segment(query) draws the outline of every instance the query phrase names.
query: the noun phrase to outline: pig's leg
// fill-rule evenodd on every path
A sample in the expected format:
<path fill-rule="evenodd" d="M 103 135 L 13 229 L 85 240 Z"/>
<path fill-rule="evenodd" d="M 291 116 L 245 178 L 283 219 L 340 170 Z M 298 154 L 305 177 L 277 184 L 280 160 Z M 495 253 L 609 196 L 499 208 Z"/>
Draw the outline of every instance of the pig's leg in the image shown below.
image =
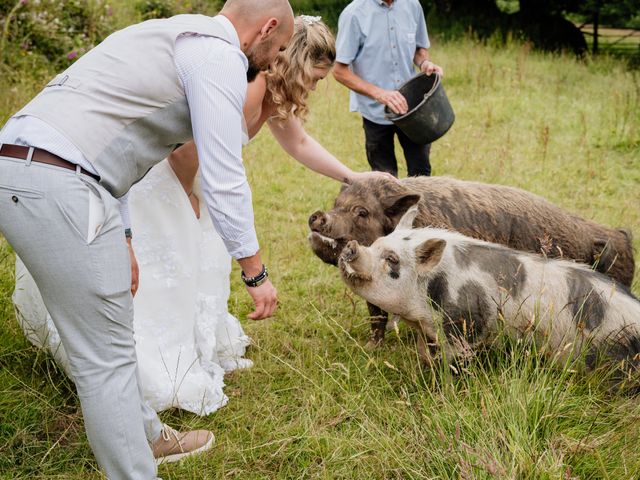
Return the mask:
<path fill-rule="evenodd" d="M 428 367 L 434 365 L 434 356 L 433 347 L 430 346 L 428 337 L 422 332 L 418 332 L 417 337 L 417 348 L 418 354 L 420 358 L 424 365 Z"/>
<path fill-rule="evenodd" d="M 367 301 L 367 306 L 369 311 L 371 326 L 371 334 L 369 342 L 367 344 L 367 349 L 375 349 L 383 343 L 384 339 L 388 316 L 387 312 L 372 304 Z"/>
<path fill-rule="evenodd" d="M 453 345 L 447 342 L 441 343 L 437 347 L 435 341 L 431 340 L 424 332 L 418 332 L 417 341 L 417 349 L 419 357 L 425 367 L 433 367 L 437 364 L 436 360 L 446 366 L 455 363 L 458 359 L 462 359 L 471 355 L 460 349 L 458 345 Z M 457 371 L 454 367 L 453 371 L 457 373 Z"/>

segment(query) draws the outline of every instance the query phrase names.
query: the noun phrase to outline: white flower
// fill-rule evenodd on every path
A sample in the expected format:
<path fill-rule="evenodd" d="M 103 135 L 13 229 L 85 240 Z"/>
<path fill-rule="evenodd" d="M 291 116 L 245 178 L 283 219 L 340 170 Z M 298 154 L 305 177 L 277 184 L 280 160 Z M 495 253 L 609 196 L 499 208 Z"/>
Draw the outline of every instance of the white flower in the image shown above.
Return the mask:
<path fill-rule="evenodd" d="M 300 17 L 305 24 L 308 25 L 312 25 L 321 21 L 322 17 L 321 16 L 317 16 L 301 15 Z"/>

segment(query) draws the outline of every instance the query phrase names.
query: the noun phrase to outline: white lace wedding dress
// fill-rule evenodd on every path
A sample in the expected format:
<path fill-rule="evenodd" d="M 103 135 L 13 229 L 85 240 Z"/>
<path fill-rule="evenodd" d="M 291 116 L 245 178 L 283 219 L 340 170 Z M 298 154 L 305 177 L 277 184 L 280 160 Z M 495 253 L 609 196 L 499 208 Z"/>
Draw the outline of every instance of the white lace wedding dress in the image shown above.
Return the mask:
<path fill-rule="evenodd" d="M 210 414 L 227 403 L 228 399 L 223 391 L 225 371 L 250 367 L 253 362 L 243 357 L 250 340 L 244 333 L 238 320 L 228 312 L 229 282 L 231 259 L 220 237 L 214 228 L 204 202 L 200 202 L 200 220 L 196 217 L 188 198 L 167 159 L 153 168 L 144 179 L 132 188 L 129 199 L 134 236 L 133 243 L 140 269 L 140 286 L 134 301 L 134 329 L 142 389 L 145 398 L 156 411 L 177 407 L 202 415 Z M 34 282 L 21 261 L 16 259 L 16 289 L 13 297 L 18 319 L 29 340 L 37 346 L 48 349 L 65 371 L 69 374 L 67 358 L 54 325 L 45 308 Z M 197 195 L 200 191 L 198 178 L 194 191 Z"/>

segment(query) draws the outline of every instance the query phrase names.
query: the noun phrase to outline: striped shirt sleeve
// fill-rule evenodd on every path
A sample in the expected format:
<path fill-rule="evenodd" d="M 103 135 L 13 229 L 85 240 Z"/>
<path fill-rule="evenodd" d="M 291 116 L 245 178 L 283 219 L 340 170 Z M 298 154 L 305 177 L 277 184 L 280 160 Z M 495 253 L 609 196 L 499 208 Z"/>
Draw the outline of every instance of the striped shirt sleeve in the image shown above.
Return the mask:
<path fill-rule="evenodd" d="M 246 78 L 247 60 L 243 53 L 236 47 L 216 38 L 201 36 L 185 36 L 176 41 L 175 63 L 187 97 L 192 122 L 193 134 L 199 157 L 204 199 L 215 227 L 222 238 L 230 254 L 236 259 L 248 257 L 257 253 L 259 246 L 255 229 L 251 192 L 242 161 L 242 112 L 246 94 L 247 83 Z"/>

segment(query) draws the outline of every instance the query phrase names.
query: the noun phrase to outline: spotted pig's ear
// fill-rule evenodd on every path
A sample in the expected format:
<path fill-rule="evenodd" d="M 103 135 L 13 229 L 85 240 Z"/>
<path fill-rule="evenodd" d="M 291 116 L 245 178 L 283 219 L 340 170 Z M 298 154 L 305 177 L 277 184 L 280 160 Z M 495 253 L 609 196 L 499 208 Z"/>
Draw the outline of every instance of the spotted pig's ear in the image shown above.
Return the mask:
<path fill-rule="evenodd" d="M 419 205 L 415 204 L 409 208 L 399 221 L 397 227 L 396 225 L 396 230 L 405 229 L 412 229 L 414 221 L 418 213 L 418 206 Z"/>
<path fill-rule="evenodd" d="M 416 267 L 419 274 L 425 274 L 431 271 L 440 263 L 446 246 L 446 240 L 435 238 L 433 239 L 429 239 L 420 245 L 415 249 L 416 259 Z"/>

